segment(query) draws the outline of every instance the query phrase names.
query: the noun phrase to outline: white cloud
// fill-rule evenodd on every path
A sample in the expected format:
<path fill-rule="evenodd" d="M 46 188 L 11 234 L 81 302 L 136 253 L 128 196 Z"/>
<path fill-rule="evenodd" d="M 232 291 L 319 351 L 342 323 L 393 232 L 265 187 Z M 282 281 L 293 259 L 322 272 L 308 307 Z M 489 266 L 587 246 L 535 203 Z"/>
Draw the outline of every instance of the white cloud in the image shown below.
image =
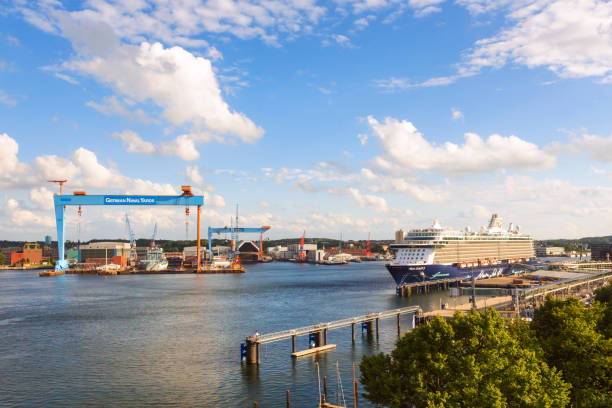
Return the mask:
<path fill-rule="evenodd" d="M 35 204 L 39 209 L 44 210 L 51 210 L 54 208 L 53 201 L 53 192 L 44 187 L 40 187 L 38 188 L 34 188 L 30 190 L 29 195 L 31 202 Z"/>
<path fill-rule="evenodd" d="M 199 170 L 199 166 L 187 166 L 186 169 L 186 176 L 188 180 L 196 185 L 201 185 L 204 181 L 204 179 Z"/>
<path fill-rule="evenodd" d="M 463 119 L 464 117 L 463 112 L 458 109 L 453 107 L 451 110 L 452 119 L 455 120 Z"/>
<path fill-rule="evenodd" d="M 473 133 L 465 133 L 465 143 L 461 146 L 448 141 L 439 147 L 428 142 L 412 123 L 404 120 L 400 121 L 393 118 L 386 118 L 382 124 L 370 116 L 368 122 L 376 136 L 380 139 L 383 152 L 383 158 L 399 165 L 420 170 L 434 170 L 451 175 L 485 172 L 505 168 L 515 168 L 529 170 L 548 168 L 555 165 L 555 157 L 542 150 L 536 145 L 514 136 L 506 137 L 494 134 L 485 140 Z"/>
<path fill-rule="evenodd" d="M 158 150 L 163 155 L 174 155 L 186 161 L 192 161 L 198 159 L 200 155 L 191 136 L 192 135 L 179 135 L 175 140 L 168 142 L 161 143 Z"/>
<path fill-rule="evenodd" d="M 126 107 L 115 95 L 109 97 L 105 97 L 102 103 L 98 103 L 91 101 L 86 102 L 86 106 L 90 107 L 107 116 L 118 115 L 133 121 L 147 124 L 152 123 L 158 123 L 160 122 L 151 118 L 141 109 L 131 110 Z"/>
<path fill-rule="evenodd" d="M 234 136 L 245 142 L 253 143 L 263 135 L 263 130 L 257 126 L 243 114 L 232 111 L 223 99 L 210 61 L 201 57 L 197 57 L 180 47 L 165 48 L 159 43 L 151 44 L 144 42 L 139 46 L 123 45 L 112 50 L 109 55 L 75 60 L 65 64 L 66 68 L 85 74 L 91 75 L 100 81 L 110 85 L 118 92 L 138 102 L 153 101 L 163 108 L 162 115 L 171 123 L 175 125 L 191 124 L 198 140 L 210 140 L 212 136 L 203 132 L 207 130 L 221 136 Z"/>
<path fill-rule="evenodd" d="M 580 138 L 573 141 L 572 145 L 583 151 L 588 153 L 593 159 L 603 162 L 612 162 L 612 136 L 608 137 L 604 137 L 596 135 L 585 134 Z"/>
<path fill-rule="evenodd" d="M 347 36 L 340 34 L 330 34 L 329 39 L 325 39 L 320 43 L 324 46 L 328 46 L 333 44 L 334 43 L 339 46 L 349 48 L 353 48 L 354 46 L 351 42 L 351 41 Z"/>
<path fill-rule="evenodd" d="M 2 90 L 0 88 L 0 104 L 3 104 L 9 107 L 13 107 L 17 105 L 17 101 L 9 96 Z"/>
<path fill-rule="evenodd" d="M 125 130 L 121 132 L 113 132 L 112 137 L 120 139 L 123 143 L 127 152 L 145 154 L 154 154 L 156 150 L 155 146 L 150 142 L 145 141 L 135 132 L 131 130 Z"/>
<path fill-rule="evenodd" d="M 383 197 L 367 194 L 361 194 L 358 189 L 353 188 L 349 188 L 348 190 L 350 194 L 361 207 L 369 207 L 374 209 L 378 211 L 385 212 L 389 210 L 389 207 L 386 201 Z"/>
<path fill-rule="evenodd" d="M 17 169 L 19 162 L 17 154 L 18 154 L 19 147 L 17 142 L 5 133 L 0 134 L 0 174 L 5 175 L 13 175 Z"/>
<path fill-rule="evenodd" d="M 247 2 L 239 0 L 209 1 L 199 0 L 168 3 L 164 0 L 136 1 L 118 1 L 99 0 L 85 3 L 80 10 L 65 12 L 62 6 L 54 2 L 28 7 L 26 3 L 21 6 L 21 11 L 27 21 L 48 32 L 56 32 L 56 18 L 59 13 L 71 18 L 85 18 L 110 27 L 122 38 L 128 39 L 133 42 L 139 42 L 146 38 L 160 40 L 166 43 L 180 44 L 187 47 L 202 48 L 208 46 L 207 42 L 200 38 L 202 33 L 223 34 L 230 34 L 242 39 L 259 38 L 270 44 L 276 44 L 280 33 L 291 36 L 303 32 L 309 32 L 312 24 L 316 24 L 325 12 L 325 8 L 317 5 L 315 0 L 285 1 L 270 2 L 265 0 L 255 0 Z"/>
<path fill-rule="evenodd" d="M 368 135 L 366 134 L 358 134 L 357 137 L 359 140 L 362 146 L 365 146 L 368 140 Z"/>
<path fill-rule="evenodd" d="M 221 52 L 216 48 L 212 46 L 208 48 L 207 53 L 208 58 L 209 58 L 213 61 L 223 60 L 223 56 Z"/>
<path fill-rule="evenodd" d="M 35 166 L 38 168 L 45 179 L 71 179 L 78 174 L 79 170 L 74 163 L 67 159 L 52 155 L 47 155 L 43 156 L 38 156 L 34 161 Z"/>
<path fill-rule="evenodd" d="M 16 199 L 8 199 L 6 205 L 6 213 L 5 215 L 12 227 L 27 227 L 34 226 L 34 228 L 46 227 L 50 228 L 55 226 L 55 218 L 48 215 L 42 215 L 37 212 L 22 208 L 21 204 Z"/>
<path fill-rule="evenodd" d="M 217 194 L 209 194 L 208 192 L 204 192 L 204 198 L 205 206 L 206 206 L 214 208 L 223 208 L 227 205 L 223 197 Z"/>

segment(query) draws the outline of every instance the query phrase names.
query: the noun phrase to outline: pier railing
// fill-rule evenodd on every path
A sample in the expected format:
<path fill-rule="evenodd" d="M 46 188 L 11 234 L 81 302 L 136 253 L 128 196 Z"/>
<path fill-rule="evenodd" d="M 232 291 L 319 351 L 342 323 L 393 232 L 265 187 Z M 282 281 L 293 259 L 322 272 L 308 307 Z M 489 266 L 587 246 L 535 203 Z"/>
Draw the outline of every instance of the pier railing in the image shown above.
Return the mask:
<path fill-rule="evenodd" d="M 393 317 L 398 315 L 407 314 L 417 314 L 421 312 L 420 306 L 412 306 L 389 310 L 381 312 L 371 313 L 363 315 L 335 321 L 319 323 L 294 329 L 270 333 L 266 334 L 262 334 L 253 339 L 256 342 L 262 344 L 281 340 L 296 336 L 306 335 L 313 332 L 326 329 L 333 329 L 350 326 L 354 324 L 358 324 L 364 322 Z"/>

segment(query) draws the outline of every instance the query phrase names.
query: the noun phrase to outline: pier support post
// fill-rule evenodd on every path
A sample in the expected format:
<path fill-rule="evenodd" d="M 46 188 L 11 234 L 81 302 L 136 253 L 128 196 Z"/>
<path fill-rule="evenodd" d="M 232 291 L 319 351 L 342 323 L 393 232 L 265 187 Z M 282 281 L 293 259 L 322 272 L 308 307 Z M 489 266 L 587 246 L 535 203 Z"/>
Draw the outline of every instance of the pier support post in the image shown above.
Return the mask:
<path fill-rule="evenodd" d="M 352 343 L 354 346 L 355 342 L 355 324 L 353 323 L 351 324 L 352 338 Z"/>
<path fill-rule="evenodd" d="M 254 342 L 251 338 L 247 338 L 246 341 L 246 358 L 247 364 L 259 364 L 258 351 L 258 343 Z"/>
<path fill-rule="evenodd" d="M 375 322 L 376 330 L 376 336 L 378 339 L 379 335 L 379 318 L 376 318 Z"/>
<path fill-rule="evenodd" d="M 295 335 L 292 335 L 292 353 L 295 353 L 296 351 L 296 340 Z"/>
<path fill-rule="evenodd" d="M 258 342 L 255 343 L 256 347 L 256 364 L 259 365 L 260 365 L 260 343 Z"/>
<path fill-rule="evenodd" d="M 290 408 L 290 390 L 286 390 L 286 408 Z"/>
<path fill-rule="evenodd" d="M 365 322 L 364 321 L 367 335 L 371 335 L 373 331 L 373 321 L 371 320 L 369 320 Z"/>
<path fill-rule="evenodd" d="M 397 317 L 397 326 L 398 336 L 402 335 L 401 334 L 400 319 L 400 315 L 398 312 Z"/>
<path fill-rule="evenodd" d="M 327 338 L 328 330 L 326 327 L 323 331 L 323 345 L 327 345 Z"/>

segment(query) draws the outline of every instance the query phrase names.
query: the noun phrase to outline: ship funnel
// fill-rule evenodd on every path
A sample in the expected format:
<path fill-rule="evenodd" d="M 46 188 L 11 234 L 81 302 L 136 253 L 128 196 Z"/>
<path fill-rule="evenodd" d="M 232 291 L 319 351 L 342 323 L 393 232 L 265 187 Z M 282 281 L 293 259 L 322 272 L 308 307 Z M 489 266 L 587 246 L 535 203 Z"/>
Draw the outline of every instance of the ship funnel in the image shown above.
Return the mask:
<path fill-rule="evenodd" d="M 435 219 L 433 223 L 432 224 L 432 228 L 435 229 L 442 229 L 442 228 L 438 219 Z"/>
<path fill-rule="evenodd" d="M 492 216 L 488 227 L 489 229 L 494 228 L 501 228 L 502 226 L 502 221 L 501 216 L 500 218 L 498 214 L 492 214 Z"/>
<path fill-rule="evenodd" d="M 515 232 L 515 227 L 513 223 L 510 223 L 508 227 L 508 232 L 513 233 L 511 232 Z"/>

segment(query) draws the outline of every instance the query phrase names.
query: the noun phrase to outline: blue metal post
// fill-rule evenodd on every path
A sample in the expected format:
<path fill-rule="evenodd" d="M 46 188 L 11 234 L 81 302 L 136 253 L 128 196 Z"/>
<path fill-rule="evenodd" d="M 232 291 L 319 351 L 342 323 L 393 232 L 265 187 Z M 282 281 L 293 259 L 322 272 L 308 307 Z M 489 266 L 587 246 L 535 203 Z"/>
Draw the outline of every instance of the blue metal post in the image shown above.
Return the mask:
<path fill-rule="evenodd" d="M 54 204 L 55 210 L 57 232 L 58 254 L 58 259 L 55 266 L 55 271 L 62 271 L 68 269 L 68 263 L 65 257 L 65 240 L 64 235 L 65 229 L 64 220 L 65 208 L 63 204 L 60 204 L 55 200 Z"/>

